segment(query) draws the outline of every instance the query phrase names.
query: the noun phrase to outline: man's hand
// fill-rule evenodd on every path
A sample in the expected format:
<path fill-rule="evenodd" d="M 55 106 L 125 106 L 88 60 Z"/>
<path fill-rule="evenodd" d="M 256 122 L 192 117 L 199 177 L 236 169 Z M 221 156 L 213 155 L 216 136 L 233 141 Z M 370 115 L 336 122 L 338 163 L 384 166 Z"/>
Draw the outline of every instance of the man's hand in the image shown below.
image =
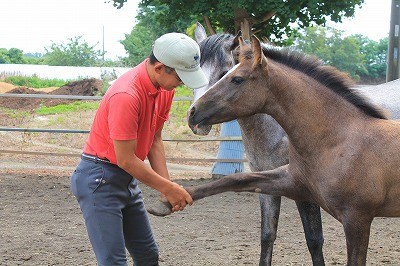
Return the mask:
<path fill-rule="evenodd" d="M 171 185 L 164 195 L 172 207 L 172 212 L 181 211 L 185 208 L 187 204 L 192 205 L 193 203 L 192 197 L 190 195 L 183 187 L 178 184 L 174 182 L 171 182 Z"/>

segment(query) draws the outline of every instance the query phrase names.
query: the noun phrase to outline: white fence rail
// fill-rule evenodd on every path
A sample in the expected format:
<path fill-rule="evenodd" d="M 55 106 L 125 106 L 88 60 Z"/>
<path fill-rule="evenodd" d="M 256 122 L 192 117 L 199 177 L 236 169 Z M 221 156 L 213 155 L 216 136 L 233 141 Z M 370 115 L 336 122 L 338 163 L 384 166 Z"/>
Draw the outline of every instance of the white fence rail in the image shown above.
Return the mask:
<path fill-rule="evenodd" d="M 101 100 L 102 96 L 92 96 L 70 95 L 60 95 L 38 94 L 20 94 L 2 93 L 0 97 L 23 98 L 46 98 L 61 99 L 84 100 Z M 0 127 L 0 131 L 22 132 L 27 133 L 31 132 L 48 133 L 82 133 L 86 134 L 90 132 L 89 130 L 63 129 L 53 129 L 31 128 Z M 205 142 L 228 141 L 241 141 L 242 137 L 204 137 L 197 139 L 182 139 L 164 138 L 163 141 L 176 142 Z M 0 154 L 17 154 L 38 155 L 51 156 L 74 157 L 80 156 L 80 154 L 62 153 L 47 152 L 12 150 L 1 149 Z M 247 159 L 222 159 L 214 158 L 216 159 L 194 158 L 165 158 L 169 161 L 182 161 L 205 162 L 228 162 L 230 163 L 247 162 Z M 190 97 L 183 97 L 179 98 L 175 98 L 174 101 L 189 101 L 193 99 Z"/>

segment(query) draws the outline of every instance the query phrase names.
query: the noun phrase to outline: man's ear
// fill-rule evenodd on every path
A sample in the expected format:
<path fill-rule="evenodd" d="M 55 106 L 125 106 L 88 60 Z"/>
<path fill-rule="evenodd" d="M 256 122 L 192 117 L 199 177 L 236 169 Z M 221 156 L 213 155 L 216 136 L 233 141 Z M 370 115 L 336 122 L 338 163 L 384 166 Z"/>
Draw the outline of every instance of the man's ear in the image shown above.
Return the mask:
<path fill-rule="evenodd" d="M 154 70 L 157 74 L 160 74 L 163 69 L 165 66 L 165 65 L 159 62 L 155 62 L 152 66 Z"/>

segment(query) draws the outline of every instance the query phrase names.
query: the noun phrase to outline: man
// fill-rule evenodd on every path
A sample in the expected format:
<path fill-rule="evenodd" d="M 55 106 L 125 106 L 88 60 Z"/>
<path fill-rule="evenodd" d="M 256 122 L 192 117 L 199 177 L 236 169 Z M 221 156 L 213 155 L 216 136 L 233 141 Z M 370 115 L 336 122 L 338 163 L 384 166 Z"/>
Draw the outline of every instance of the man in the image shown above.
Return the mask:
<path fill-rule="evenodd" d="M 150 57 L 115 81 L 104 96 L 97 112 L 79 164 L 71 178 L 71 188 L 78 201 L 84 217 L 89 238 L 95 253 L 98 265 L 127 265 L 125 248 L 130 252 L 135 265 L 158 265 L 158 248 L 154 239 L 142 198 L 141 191 L 137 184 L 137 180 L 159 191 L 173 206 L 173 211 L 183 210 L 187 204 L 191 205 L 193 201 L 185 189 L 170 180 L 166 164 L 164 148 L 161 135 L 162 128 L 169 115 L 175 88 L 183 83 L 194 89 L 207 85 L 208 81 L 200 67 L 200 49 L 196 42 L 184 34 L 176 33 L 169 33 L 162 36 L 155 41 Z M 150 168 L 143 162 L 147 156 L 151 166 Z"/>

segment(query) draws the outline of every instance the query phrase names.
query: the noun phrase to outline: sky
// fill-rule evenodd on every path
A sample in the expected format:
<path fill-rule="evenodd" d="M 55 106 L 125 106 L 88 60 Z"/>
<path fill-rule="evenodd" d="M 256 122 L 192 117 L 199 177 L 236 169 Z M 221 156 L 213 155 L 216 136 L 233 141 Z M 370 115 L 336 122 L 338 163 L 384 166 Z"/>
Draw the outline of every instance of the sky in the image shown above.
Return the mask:
<path fill-rule="evenodd" d="M 138 0 L 130 0 L 120 9 L 113 7 L 112 3 L 103 3 L 107 0 L 0 0 L 0 48 L 17 48 L 26 53 L 45 53 L 45 47 L 49 47 L 53 42 L 57 44 L 68 43 L 68 39 L 79 36 L 90 45 L 94 45 L 97 50 L 103 50 L 103 28 L 104 30 L 104 44 L 105 58 L 110 59 L 127 56 L 123 46 L 119 41 L 125 39 L 125 34 L 129 34 L 136 23 L 135 19 Z M 345 31 L 345 35 L 359 33 L 374 40 L 378 40 L 388 36 L 390 19 L 391 0 L 365 0 L 361 8 L 357 10 L 353 18 L 347 18 L 340 24 L 329 23 L 329 25 Z"/>
<path fill-rule="evenodd" d="M 125 39 L 125 35 L 130 33 L 135 24 L 135 19 L 138 0 L 130 0 L 120 9 L 115 8 L 112 3 L 103 3 L 107 0 L 0 0 L 0 48 L 17 48 L 23 50 L 24 53 L 33 52 L 45 53 L 45 47 L 49 47 L 53 42 L 57 44 L 63 43 L 67 44 L 69 39 L 79 36 L 91 46 L 95 45 L 97 50 L 103 50 L 103 26 L 104 28 L 104 49 L 106 52 L 105 57 L 111 59 L 115 59 L 119 56 L 125 56 L 125 51 L 123 45 L 118 42 Z"/>
<path fill-rule="evenodd" d="M 343 19 L 342 23 L 328 23 L 328 25 L 344 31 L 346 36 L 354 34 L 361 34 L 368 37 L 373 40 L 377 41 L 384 38 L 389 36 L 390 25 L 391 5 L 392 0 L 365 0 L 361 8 L 357 8 L 353 17 Z"/>

